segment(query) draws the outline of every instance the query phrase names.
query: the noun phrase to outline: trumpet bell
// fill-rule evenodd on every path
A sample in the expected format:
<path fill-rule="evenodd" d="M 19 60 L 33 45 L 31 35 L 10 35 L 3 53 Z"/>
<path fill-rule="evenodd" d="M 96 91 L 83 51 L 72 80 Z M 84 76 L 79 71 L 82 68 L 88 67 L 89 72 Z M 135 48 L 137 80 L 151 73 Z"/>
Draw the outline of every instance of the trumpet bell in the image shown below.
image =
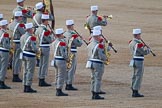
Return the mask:
<path fill-rule="evenodd" d="M 84 24 L 84 28 L 87 29 L 88 29 L 87 24 Z"/>
<path fill-rule="evenodd" d="M 108 17 L 109 19 L 113 19 L 113 15 L 109 15 Z"/>

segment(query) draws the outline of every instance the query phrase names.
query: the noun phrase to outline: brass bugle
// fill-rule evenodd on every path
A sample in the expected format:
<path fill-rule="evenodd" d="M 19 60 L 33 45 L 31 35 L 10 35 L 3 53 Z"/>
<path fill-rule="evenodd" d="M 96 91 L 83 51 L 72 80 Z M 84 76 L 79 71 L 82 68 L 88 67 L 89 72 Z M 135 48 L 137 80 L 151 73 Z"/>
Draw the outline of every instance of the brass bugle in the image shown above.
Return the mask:
<path fill-rule="evenodd" d="M 104 34 L 100 35 L 103 37 L 106 43 L 111 43 L 102 35 Z M 110 48 L 111 47 L 116 54 L 117 52 L 117 51 L 111 44 Z"/>
<path fill-rule="evenodd" d="M 109 18 L 107 19 L 113 19 L 113 15 L 109 15 L 105 17 Z"/>
<path fill-rule="evenodd" d="M 85 38 L 84 40 L 83 37 L 75 30 L 74 30 L 77 34 L 78 36 L 82 38 L 85 44 L 88 46 L 88 42 L 86 42 Z"/>
<path fill-rule="evenodd" d="M 31 10 L 37 10 L 35 8 L 31 6 L 28 6 L 24 9 Z"/>
<path fill-rule="evenodd" d="M 111 47 L 116 54 L 117 52 L 117 51 L 112 45 Z"/>
<path fill-rule="evenodd" d="M 153 56 L 157 56 L 156 55 L 146 43 L 141 39 L 142 42 L 148 49 L 149 47 L 150 51 Z"/>

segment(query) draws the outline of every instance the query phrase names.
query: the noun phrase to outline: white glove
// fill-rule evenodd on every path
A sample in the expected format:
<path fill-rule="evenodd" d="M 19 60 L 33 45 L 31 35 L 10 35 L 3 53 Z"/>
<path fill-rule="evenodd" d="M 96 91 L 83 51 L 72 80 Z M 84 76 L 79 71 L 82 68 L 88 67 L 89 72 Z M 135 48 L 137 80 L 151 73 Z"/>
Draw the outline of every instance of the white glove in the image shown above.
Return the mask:
<path fill-rule="evenodd" d="M 107 51 L 110 51 L 112 47 L 108 46 L 107 49 Z"/>
<path fill-rule="evenodd" d="M 151 50 L 150 48 L 147 48 L 147 53 L 149 54 Z"/>

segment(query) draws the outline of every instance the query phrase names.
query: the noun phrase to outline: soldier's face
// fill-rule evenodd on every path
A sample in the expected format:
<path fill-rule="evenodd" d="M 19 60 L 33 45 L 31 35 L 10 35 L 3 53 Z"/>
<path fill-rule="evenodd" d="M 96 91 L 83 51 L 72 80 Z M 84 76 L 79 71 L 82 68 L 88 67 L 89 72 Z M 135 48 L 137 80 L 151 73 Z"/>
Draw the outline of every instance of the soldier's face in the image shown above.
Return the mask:
<path fill-rule="evenodd" d="M 56 37 L 62 39 L 64 38 L 63 33 L 61 34 L 57 34 Z"/>
<path fill-rule="evenodd" d="M 22 16 L 19 16 L 18 19 L 18 21 L 22 21 Z"/>
<path fill-rule="evenodd" d="M 74 25 L 71 25 L 71 29 L 74 30 Z"/>
<path fill-rule="evenodd" d="M 64 37 L 63 32 L 60 37 L 61 37 L 62 40 Z"/>
<path fill-rule="evenodd" d="M 44 26 L 45 24 L 47 27 L 48 23 L 48 20 L 45 20 L 44 22 Z"/>
<path fill-rule="evenodd" d="M 136 37 L 137 39 L 141 39 L 141 34 L 138 34 Z"/>
<path fill-rule="evenodd" d="M 31 28 L 30 31 L 31 34 L 35 33 L 34 32 L 33 28 Z"/>
<path fill-rule="evenodd" d="M 24 5 L 24 1 L 17 4 L 19 4 L 19 5 L 23 7 Z"/>
<path fill-rule="evenodd" d="M 1 26 L 0 28 L 2 28 L 6 30 L 7 29 L 7 25 L 3 25 L 5 26 Z"/>
<path fill-rule="evenodd" d="M 100 36 L 94 36 L 93 38 L 98 41 L 102 40 L 101 39 Z"/>
<path fill-rule="evenodd" d="M 30 28 L 28 32 L 31 34 L 33 34 L 33 29 L 31 27 L 31 30 Z"/>
<path fill-rule="evenodd" d="M 98 11 L 98 10 L 91 12 L 96 15 L 97 15 Z"/>
<path fill-rule="evenodd" d="M 45 8 L 42 8 L 41 11 L 44 12 L 45 12 Z"/>

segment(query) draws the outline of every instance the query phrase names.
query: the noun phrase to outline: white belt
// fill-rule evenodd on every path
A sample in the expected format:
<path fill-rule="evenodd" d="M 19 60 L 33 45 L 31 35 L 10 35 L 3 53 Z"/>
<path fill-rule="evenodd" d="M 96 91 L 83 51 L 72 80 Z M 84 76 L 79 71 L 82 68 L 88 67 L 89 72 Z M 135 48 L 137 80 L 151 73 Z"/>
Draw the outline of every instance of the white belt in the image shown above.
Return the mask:
<path fill-rule="evenodd" d="M 9 49 L 4 48 L 0 47 L 0 50 L 9 51 Z"/>
<path fill-rule="evenodd" d="M 61 56 L 56 56 L 54 57 L 59 59 L 60 57 L 60 59 L 64 57 Z"/>
<path fill-rule="evenodd" d="M 45 47 L 50 46 L 50 44 L 41 44 L 40 47 Z"/>
<path fill-rule="evenodd" d="M 90 61 L 92 61 L 103 62 L 101 60 L 97 59 L 90 59 Z"/>
<path fill-rule="evenodd" d="M 24 54 L 27 54 L 35 56 L 36 54 L 31 52 L 23 51 Z"/>
<path fill-rule="evenodd" d="M 133 56 L 134 59 L 144 59 L 144 57 L 140 56 Z"/>
<path fill-rule="evenodd" d="M 13 42 L 20 42 L 20 40 L 13 40 Z"/>
<path fill-rule="evenodd" d="M 77 52 L 77 49 L 71 49 L 71 52 Z"/>

